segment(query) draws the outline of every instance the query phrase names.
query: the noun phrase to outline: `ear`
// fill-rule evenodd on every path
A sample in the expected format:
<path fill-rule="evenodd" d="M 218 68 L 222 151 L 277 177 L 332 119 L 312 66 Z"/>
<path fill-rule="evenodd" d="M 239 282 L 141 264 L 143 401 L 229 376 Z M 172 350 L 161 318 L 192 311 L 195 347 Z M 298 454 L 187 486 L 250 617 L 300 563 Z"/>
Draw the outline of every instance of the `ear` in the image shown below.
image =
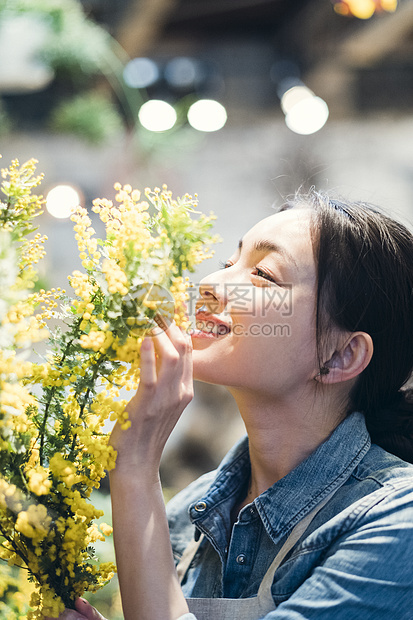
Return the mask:
<path fill-rule="evenodd" d="M 344 382 L 355 378 L 362 373 L 369 363 L 372 357 L 374 348 L 372 339 L 370 335 L 364 332 L 352 332 L 346 338 L 341 348 L 335 351 L 331 358 L 323 365 L 328 369 L 328 373 L 320 376 L 321 382 L 330 384 Z"/>

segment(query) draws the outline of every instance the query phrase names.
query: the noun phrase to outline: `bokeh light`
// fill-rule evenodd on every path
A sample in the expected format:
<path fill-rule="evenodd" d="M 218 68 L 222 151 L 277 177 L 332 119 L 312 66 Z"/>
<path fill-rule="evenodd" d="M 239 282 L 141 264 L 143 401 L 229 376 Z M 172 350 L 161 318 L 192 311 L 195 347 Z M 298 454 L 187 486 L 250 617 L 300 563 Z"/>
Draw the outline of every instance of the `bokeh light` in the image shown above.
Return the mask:
<path fill-rule="evenodd" d="M 167 82 L 171 87 L 179 89 L 192 88 L 203 78 L 203 72 L 201 71 L 199 62 L 189 57 L 177 57 L 168 62 L 165 68 L 164 75 Z"/>
<path fill-rule="evenodd" d="M 349 16 L 353 16 L 360 19 L 369 19 L 377 12 L 383 11 L 390 12 L 395 12 L 398 3 L 397 0 L 333 0 L 335 11 L 340 14 Z"/>
<path fill-rule="evenodd" d="M 138 114 L 141 125 L 149 131 L 157 132 L 161 132 L 169 130 L 175 125 L 177 118 L 176 112 L 172 105 L 162 100 L 152 99 L 143 104 L 140 109 Z"/>
<path fill-rule="evenodd" d="M 225 107 L 217 101 L 209 99 L 202 99 L 192 104 L 188 111 L 188 122 L 195 130 L 206 132 L 212 132 L 220 130 L 225 124 L 227 120 L 227 113 Z"/>
<path fill-rule="evenodd" d="M 128 62 L 123 72 L 123 78 L 128 87 L 135 88 L 147 88 L 159 80 L 160 74 L 158 66 L 153 60 L 143 57 L 135 58 Z"/>
<path fill-rule="evenodd" d="M 316 95 L 304 85 L 296 85 L 285 92 L 281 99 L 281 106 L 285 116 L 285 122 L 288 128 L 296 133 L 303 135 L 308 135 L 319 131 L 325 124 L 329 115 L 329 110 L 325 101 Z"/>
<path fill-rule="evenodd" d="M 54 217 L 60 219 L 69 218 L 80 202 L 80 194 L 73 186 L 65 184 L 59 184 L 52 188 L 48 193 L 46 197 L 46 210 Z"/>

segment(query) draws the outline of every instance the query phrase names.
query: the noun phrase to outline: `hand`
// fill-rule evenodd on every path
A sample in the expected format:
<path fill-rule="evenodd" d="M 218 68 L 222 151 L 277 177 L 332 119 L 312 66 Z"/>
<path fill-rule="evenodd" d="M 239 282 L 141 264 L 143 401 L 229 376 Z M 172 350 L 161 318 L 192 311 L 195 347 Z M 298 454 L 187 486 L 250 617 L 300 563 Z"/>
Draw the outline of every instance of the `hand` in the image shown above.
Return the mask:
<path fill-rule="evenodd" d="M 125 620 L 137 618 L 148 620 L 155 618 L 178 618 L 189 610 L 177 579 L 171 548 L 163 495 L 159 475 L 159 463 L 165 443 L 184 409 L 193 397 L 192 366 L 192 344 L 189 336 L 183 333 L 175 324 L 171 324 L 165 332 L 159 329 L 142 343 L 140 384 L 136 394 L 127 406 L 131 427 L 123 431 L 117 424 L 112 432 L 110 443 L 117 451 L 116 467 L 110 473 L 112 512 L 116 558 Z"/>
<path fill-rule="evenodd" d="M 139 389 L 127 406 L 131 427 L 123 432 L 117 424 L 112 432 L 110 444 L 118 451 L 116 471 L 136 471 L 136 467 L 149 467 L 157 471 L 164 445 L 183 411 L 193 396 L 192 363 L 192 345 L 190 337 L 172 323 L 165 332 L 159 328 L 143 341 L 141 348 L 141 368 Z"/>
<path fill-rule="evenodd" d="M 82 598 L 78 598 L 75 602 L 75 610 L 71 610 L 67 609 L 61 614 L 59 616 L 58 620 L 106 620 L 89 602 Z M 47 618 L 44 620 L 55 620 L 57 619 Z"/>

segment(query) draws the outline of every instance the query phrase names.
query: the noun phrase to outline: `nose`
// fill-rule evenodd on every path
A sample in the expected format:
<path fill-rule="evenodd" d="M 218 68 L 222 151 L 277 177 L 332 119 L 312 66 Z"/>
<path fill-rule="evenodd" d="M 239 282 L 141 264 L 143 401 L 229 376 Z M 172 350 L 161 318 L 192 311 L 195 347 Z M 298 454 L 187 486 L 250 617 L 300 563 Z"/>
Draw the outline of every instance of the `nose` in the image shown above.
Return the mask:
<path fill-rule="evenodd" d="M 217 287 L 210 284 L 201 284 L 199 288 L 200 296 L 196 304 L 196 310 L 198 310 L 202 307 L 205 307 L 206 311 L 211 314 L 220 314 L 224 309 L 226 304 L 222 299 L 220 295 Z"/>
<path fill-rule="evenodd" d="M 216 277 L 214 278 L 210 276 L 202 280 L 199 286 L 199 290 L 200 296 L 197 301 L 196 306 L 196 311 L 202 307 L 205 306 L 207 312 L 213 314 L 219 314 L 224 311 L 227 304 L 227 298 L 225 282 L 220 279 L 221 274 L 216 273 L 211 275 Z"/>

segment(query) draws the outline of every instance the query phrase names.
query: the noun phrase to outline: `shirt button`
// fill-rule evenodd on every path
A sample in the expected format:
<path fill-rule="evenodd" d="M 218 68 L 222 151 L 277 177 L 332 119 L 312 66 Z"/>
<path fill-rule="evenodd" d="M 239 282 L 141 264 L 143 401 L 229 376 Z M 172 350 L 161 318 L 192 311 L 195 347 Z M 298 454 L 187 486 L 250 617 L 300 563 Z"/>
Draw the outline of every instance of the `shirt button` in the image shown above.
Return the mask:
<path fill-rule="evenodd" d="M 239 554 L 236 559 L 236 562 L 241 565 L 245 564 L 246 560 L 246 558 L 245 554 Z"/>
<path fill-rule="evenodd" d="M 205 502 L 201 501 L 199 502 L 197 502 L 194 506 L 195 511 L 200 512 L 202 512 L 206 510 L 207 506 Z"/>

